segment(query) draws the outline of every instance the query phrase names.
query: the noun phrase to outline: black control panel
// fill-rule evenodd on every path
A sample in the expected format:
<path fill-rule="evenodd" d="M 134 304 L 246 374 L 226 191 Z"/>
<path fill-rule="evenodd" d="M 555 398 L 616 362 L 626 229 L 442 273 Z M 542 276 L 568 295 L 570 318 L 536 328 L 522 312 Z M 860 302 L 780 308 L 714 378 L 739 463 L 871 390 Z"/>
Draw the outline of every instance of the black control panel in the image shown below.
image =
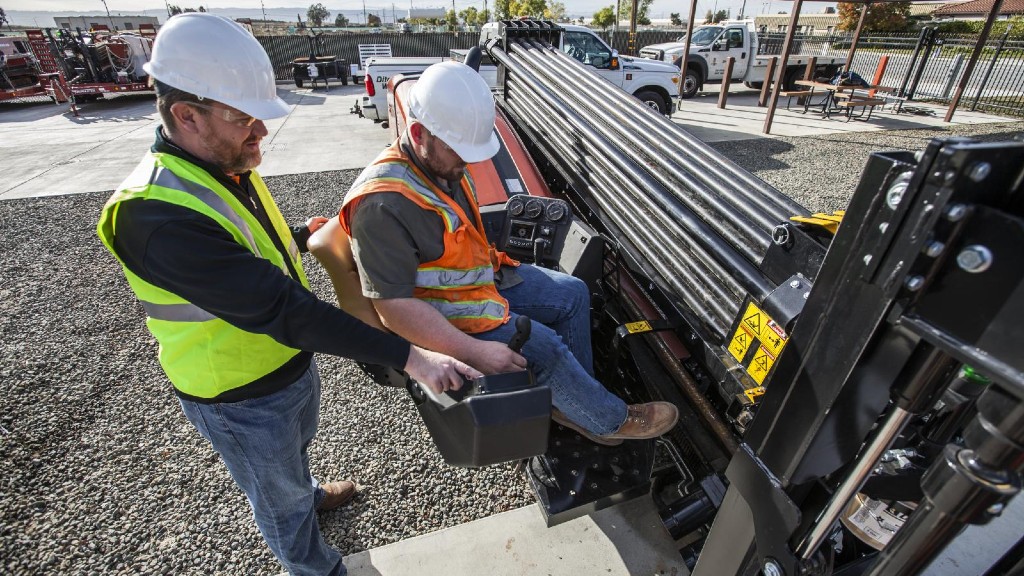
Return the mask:
<path fill-rule="evenodd" d="M 521 195 L 510 197 L 506 204 L 506 217 L 502 249 L 516 259 L 528 261 L 543 265 L 555 264 L 573 220 L 569 204 L 561 199 Z"/>

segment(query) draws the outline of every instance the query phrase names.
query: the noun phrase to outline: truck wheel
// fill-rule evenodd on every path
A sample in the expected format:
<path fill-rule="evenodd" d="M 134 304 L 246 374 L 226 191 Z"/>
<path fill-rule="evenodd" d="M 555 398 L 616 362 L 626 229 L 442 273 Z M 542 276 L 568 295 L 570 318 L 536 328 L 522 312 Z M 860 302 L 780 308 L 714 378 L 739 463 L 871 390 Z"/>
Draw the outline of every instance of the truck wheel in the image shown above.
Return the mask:
<path fill-rule="evenodd" d="M 294 80 L 296 87 L 301 88 L 303 87 L 303 80 L 300 78 L 295 77 Z"/>
<path fill-rule="evenodd" d="M 700 83 L 700 78 L 699 73 L 691 68 L 688 68 L 686 72 L 686 76 L 683 82 L 683 89 L 680 96 L 685 99 L 691 98 L 697 94 Z"/>
<path fill-rule="evenodd" d="M 642 90 L 633 95 L 646 105 L 656 110 L 663 115 L 667 115 L 671 114 L 670 108 L 665 102 L 661 95 L 651 90 Z"/>
<path fill-rule="evenodd" d="M 349 78 L 347 74 L 342 74 L 341 78 L 340 76 L 340 81 L 343 86 L 347 86 L 349 82 Z"/>
<path fill-rule="evenodd" d="M 744 82 L 744 85 L 748 88 L 757 90 L 761 90 L 763 86 L 763 82 Z"/>
<path fill-rule="evenodd" d="M 798 90 L 797 89 L 796 81 L 803 79 L 804 70 L 799 68 L 795 68 L 788 71 L 784 79 L 783 90 L 790 91 Z"/>

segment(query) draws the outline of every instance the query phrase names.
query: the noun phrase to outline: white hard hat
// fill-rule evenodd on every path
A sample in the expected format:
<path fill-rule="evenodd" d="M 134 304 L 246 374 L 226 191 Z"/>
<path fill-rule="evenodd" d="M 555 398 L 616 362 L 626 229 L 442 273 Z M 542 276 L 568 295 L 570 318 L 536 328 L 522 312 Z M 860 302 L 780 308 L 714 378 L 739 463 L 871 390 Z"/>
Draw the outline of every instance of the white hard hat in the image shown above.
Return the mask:
<path fill-rule="evenodd" d="M 413 87 L 409 99 L 409 109 L 412 116 L 457 153 L 465 163 L 479 162 L 491 158 L 498 152 L 500 145 L 494 130 L 495 114 L 493 97 L 486 83 L 477 71 L 459 62 L 447 61 L 427 67 Z"/>
<path fill-rule="evenodd" d="M 270 60 L 262 46 L 244 27 L 227 18 L 207 13 L 186 13 L 172 16 L 160 30 L 154 45 L 151 60 L 142 67 L 148 74 L 162 83 L 186 92 L 223 103 L 261 120 L 280 117 L 288 114 L 290 107 L 276 94 L 275 77 Z"/>

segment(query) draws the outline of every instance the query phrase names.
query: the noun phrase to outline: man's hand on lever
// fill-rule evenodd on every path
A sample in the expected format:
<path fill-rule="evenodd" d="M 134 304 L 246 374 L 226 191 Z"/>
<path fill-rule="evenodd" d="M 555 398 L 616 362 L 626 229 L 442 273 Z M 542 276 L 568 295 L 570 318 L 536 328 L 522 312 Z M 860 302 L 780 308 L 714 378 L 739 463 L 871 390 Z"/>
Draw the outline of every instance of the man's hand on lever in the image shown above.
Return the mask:
<path fill-rule="evenodd" d="M 480 372 L 465 363 L 446 355 L 424 349 L 417 346 L 412 346 L 404 370 L 411 377 L 436 393 L 460 389 L 463 383 L 463 377 L 471 379 L 483 376 Z"/>

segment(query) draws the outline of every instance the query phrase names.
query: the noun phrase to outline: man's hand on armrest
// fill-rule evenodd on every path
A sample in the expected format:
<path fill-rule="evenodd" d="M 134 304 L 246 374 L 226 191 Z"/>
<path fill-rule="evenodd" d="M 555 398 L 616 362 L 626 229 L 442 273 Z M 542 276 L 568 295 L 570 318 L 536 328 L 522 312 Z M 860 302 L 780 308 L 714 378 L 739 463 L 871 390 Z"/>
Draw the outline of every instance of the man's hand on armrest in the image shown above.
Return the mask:
<path fill-rule="evenodd" d="M 468 364 L 484 374 L 494 374 L 518 371 L 526 368 L 527 360 L 503 343 L 478 340 L 458 330 L 439 312 L 427 303 L 414 298 L 374 299 L 373 304 L 387 328 L 418 346 L 447 354 Z"/>

